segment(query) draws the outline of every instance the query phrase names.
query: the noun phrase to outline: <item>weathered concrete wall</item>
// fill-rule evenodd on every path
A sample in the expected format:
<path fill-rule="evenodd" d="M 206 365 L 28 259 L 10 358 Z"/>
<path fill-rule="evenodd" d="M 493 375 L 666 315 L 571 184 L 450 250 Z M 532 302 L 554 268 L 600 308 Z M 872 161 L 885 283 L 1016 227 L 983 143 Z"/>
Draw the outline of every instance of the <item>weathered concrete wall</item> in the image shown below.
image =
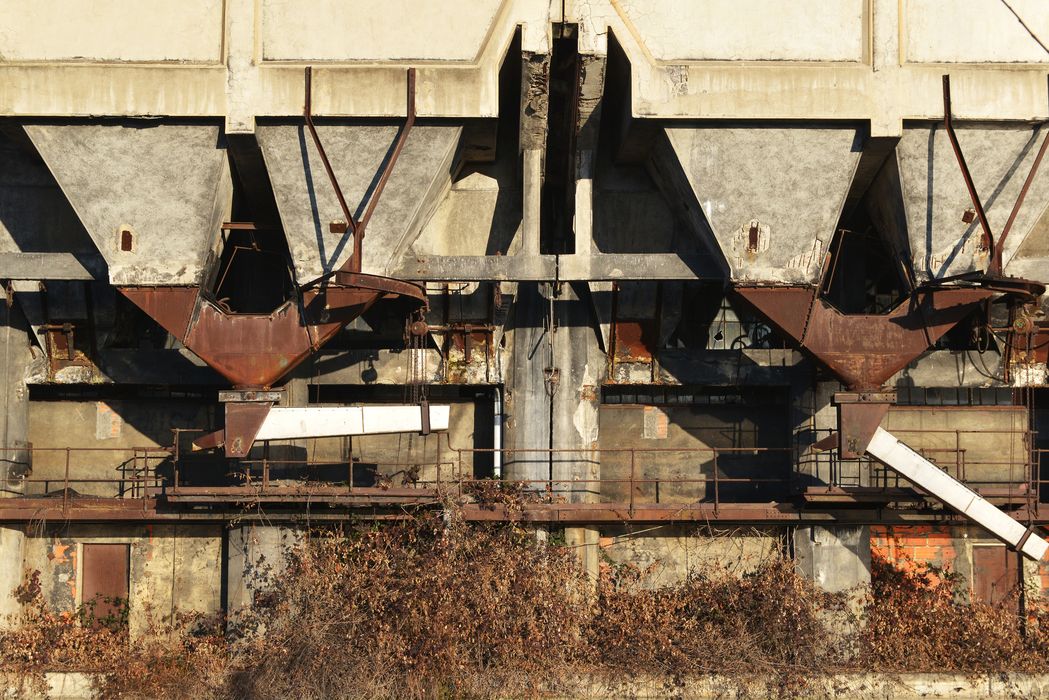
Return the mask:
<path fill-rule="evenodd" d="M 1021 0 L 1007 4 L 988 0 L 956 0 L 948 5 L 934 0 L 911 0 L 903 5 L 905 9 L 901 22 L 906 39 L 903 50 L 903 59 L 909 63 L 1049 63 L 1049 55 L 1039 43 L 1045 43 L 1045 28 L 1049 26 L 1049 8 L 1045 4 L 1030 0 Z M 959 16 L 979 17 L 979 22 L 955 23 Z M 1010 10 L 1010 6 L 1019 14 L 1027 28 L 1021 24 Z M 955 31 L 944 31 L 951 26 Z"/>
<path fill-rule="evenodd" d="M 285 571 L 294 548 L 301 541 L 302 531 L 282 526 L 247 523 L 230 527 L 226 534 L 227 541 L 225 553 L 226 598 L 225 607 L 231 623 L 236 624 L 238 616 L 253 606 L 257 595 L 266 592 Z"/>
<path fill-rule="evenodd" d="M 666 525 L 655 529 L 626 526 L 619 528 L 602 528 L 599 544 L 603 566 L 626 564 L 637 565 L 645 574 L 641 582 L 647 587 L 655 588 L 680 584 L 692 574 L 707 572 L 727 571 L 736 575 L 743 575 L 780 556 L 783 543 L 781 534 L 771 531 L 743 528 L 734 531 L 713 533 L 702 529 Z"/>
<path fill-rule="evenodd" d="M 121 484 L 120 480 L 131 475 L 135 469 L 135 448 L 155 448 L 173 445 L 172 427 L 209 429 L 217 426 L 217 405 L 201 402 L 157 399 L 152 400 L 56 401 L 35 401 L 30 404 L 29 435 L 35 450 L 33 479 L 53 479 L 47 490 L 60 492 L 65 474 L 66 458 L 65 448 L 72 448 L 69 455 L 70 479 L 105 479 L 113 482 L 95 484 L 71 481 L 70 488 L 79 493 L 114 497 L 122 488 L 130 491 L 130 483 Z M 165 461 L 154 451 L 148 465 L 154 468 Z M 39 493 L 44 491 L 45 484 L 34 483 L 29 490 Z"/>
<path fill-rule="evenodd" d="M 261 51 L 263 61 L 375 61 L 379 60 L 454 61 L 473 61 L 483 47 L 498 13 L 506 3 L 499 0 L 483 0 L 451 6 L 438 2 L 415 2 L 408 0 L 350 5 L 334 0 L 311 0 L 290 5 L 276 0 L 262 1 Z"/>
<path fill-rule="evenodd" d="M 821 588 L 831 593 L 846 592 L 862 595 L 862 587 L 870 583 L 871 549 L 870 529 L 865 526 L 805 526 L 795 528 L 793 540 L 797 571 Z"/>
<path fill-rule="evenodd" d="M 109 266 L 109 278 L 113 284 L 141 285 L 146 284 L 195 285 L 200 283 L 209 254 L 218 246 L 221 224 L 229 219 L 233 187 L 225 150 L 219 143 L 221 132 L 218 126 L 156 124 L 138 121 L 124 126 L 86 125 L 40 125 L 27 127 L 27 132 Z M 124 231 L 131 231 L 132 250 L 123 250 L 122 237 Z"/>
<path fill-rule="evenodd" d="M 19 526 L 2 526 L 0 530 L 0 560 L 3 564 L 0 568 L 0 629 L 4 629 L 12 620 L 11 618 L 19 612 L 20 606 L 13 594 L 14 589 L 22 582 L 23 570 L 21 563 L 24 559 L 25 553 L 25 540 L 24 529 Z"/>
<path fill-rule="evenodd" d="M 133 0 L 117 0 L 90 7 L 73 0 L 26 5 L 15 0 L 0 2 L 0 54 L 6 62 L 52 62 L 137 63 L 166 62 L 220 64 L 223 60 L 224 17 L 222 0 L 192 0 L 185 2 L 138 3 Z"/>
<path fill-rule="evenodd" d="M 935 407 L 896 406 L 890 409 L 882 427 L 956 476 L 962 476 L 972 486 L 1022 482 L 1025 478 L 1024 466 L 1027 461 L 1026 432 L 1029 423 L 1027 410 L 1024 406 L 968 407 L 963 406 Z"/>
<path fill-rule="evenodd" d="M 852 0 L 831 4 L 814 0 L 803 0 L 784 5 L 773 0 L 715 0 L 699 4 L 683 4 L 668 0 L 630 0 L 622 3 L 624 19 L 636 28 L 651 56 L 660 62 L 706 60 L 731 61 L 813 61 L 858 62 L 864 59 L 866 48 L 865 3 L 861 0 Z"/>
<path fill-rule="evenodd" d="M 129 624 L 131 633 L 136 635 L 147 631 L 151 624 L 168 621 L 173 612 L 217 613 L 221 610 L 222 526 L 197 524 L 112 525 L 69 524 L 31 533 L 26 538 L 23 565 L 25 571 L 39 570 L 43 598 L 56 611 L 74 611 L 82 602 L 82 544 L 88 543 L 126 544 L 130 545 L 129 580 Z"/>
<path fill-rule="evenodd" d="M 345 219 L 313 141 L 304 126 L 260 126 L 257 132 L 299 281 L 305 283 L 342 266 L 353 252 L 352 234 L 331 234 L 329 222 Z M 451 177 L 452 161 L 462 129 L 452 126 L 418 126 L 412 129 L 365 233 L 363 271 L 383 274 L 391 261 L 399 258 L 414 240 L 436 205 L 437 197 L 447 191 Z M 321 125 L 316 128 L 353 216 L 360 220 L 400 130 L 397 125 Z"/>
<path fill-rule="evenodd" d="M 981 248 L 983 234 L 978 219 L 966 224 L 961 217 L 973 206 L 946 131 L 941 124 L 913 124 L 905 128 L 897 149 L 904 207 L 906 212 L 913 266 L 918 280 L 935 279 L 986 268 L 989 257 L 987 250 Z M 1047 130 L 1026 125 L 995 125 L 991 126 L 963 126 L 956 128 L 958 139 L 995 236 L 1001 232 L 1029 172 Z M 1007 272 L 1016 276 L 1044 274 L 1044 259 L 1019 258 L 1012 268 L 1010 262 L 1018 248 L 1026 243 L 1029 249 L 1036 242 L 1025 239 L 1041 234 L 1031 230 L 1045 209 L 1049 195 L 1049 175 L 1041 170 L 1031 184 L 1026 203 L 1018 212 L 1003 252 Z"/>
<path fill-rule="evenodd" d="M 755 283 L 814 283 L 833 233 L 859 158 L 863 130 L 843 128 L 783 128 L 765 125 L 746 128 L 669 128 L 666 133 L 706 221 L 730 267 L 732 279 Z M 751 228 L 756 229 L 756 245 L 751 245 Z"/>
<path fill-rule="evenodd" d="M 1023 585 L 1030 605 L 1042 605 L 1049 597 L 1049 570 L 1045 563 L 1023 560 L 1023 574 L 1004 575 L 1004 569 L 989 570 L 982 568 L 974 551 L 983 548 L 1000 554 L 999 558 L 1011 557 L 1014 561 L 1020 557 L 979 528 L 918 525 L 871 526 L 871 552 L 898 569 L 911 570 L 926 565 L 960 577 L 955 581 L 954 590 L 958 599 L 964 602 L 974 600 L 980 591 L 993 590 L 1004 599 L 1011 593 L 1010 586 L 1016 583 Z M 931 578 L 936 581 L 939 575 L 934 571 Z"/>
<path fill-rule="evenodd" d="M 959 88 L 964 116 L 1024 119 L 1047 115 L 1045 75 L 1045 9 L 1035 0 L 1015 0 L 1012 4 L 1031 32 L 995 0 L 965 0 L 946 9 L 931 0 L 902 3 L 880 0 L 835 3 L 715 0 L 693 8 L 668 2 L 583 0 L 551 4 L 542 0 L 488 0 L 452 10 L 440 3 L 371 3 L 353 7 L 353 19 L 341 21 L 348 9 L 327 0 L 292 6 L 274 2 L 200 0 L 146 10 L 130 2 L 109 3 L 104 11 L 86 13 L 69 1 L 29 11 L 13 0 L 1 4 L 0 111 L 17 115 L 161 114 L 226 116 L 237 129 L 252 131 L 255 115 L 300 113 L 303 62 L 323 62 L 326 67 L 317 84 L 318 114 L 396 115 L 403 110 L 402 66 L 409 61 L 423 62 L 420 115 L 487 116 L 497 113 L 497 65 L 517 26 L 522 26 L 522 48 L 539 53 L 549 52 L 551 22 L 578 22 L 582 53 L 605 55 L 610 33 L 637 67 L 633 80 L 632 111 L 651 116 L 718 118 L 824 118 L 871 119 L 879 129 L 898 132 L 903 118 L 939 117 L 937 82 L 944 62 L 964 78 Z M 756 72 L 746 61 L 768 62 Z M 48 90 L 26 89 L 46 82 Z"/>
<path fill-rule="evenodd" d="M 717 497 L 721 500 L 755 502 L 784 497 L 791 463 L 785 405 L 689 406 L 602 405 L 600 413 L 600 445 L 602 478 L 628 481 L 632 470 L 640 483 L 634 487 L 634 502 L 686 503 L 715 500 L 714 469 L 718 471 Z M 602 486 L 602 499 L 623 502 L 631 496 L 629 483 L 607 483 Z M 745 448 L 772 448 L 771 452 L 750 451 Z M 630 449 L 636 450 L 632 468 Z M 748 479 L 771 480 L 765 483 Z"/>

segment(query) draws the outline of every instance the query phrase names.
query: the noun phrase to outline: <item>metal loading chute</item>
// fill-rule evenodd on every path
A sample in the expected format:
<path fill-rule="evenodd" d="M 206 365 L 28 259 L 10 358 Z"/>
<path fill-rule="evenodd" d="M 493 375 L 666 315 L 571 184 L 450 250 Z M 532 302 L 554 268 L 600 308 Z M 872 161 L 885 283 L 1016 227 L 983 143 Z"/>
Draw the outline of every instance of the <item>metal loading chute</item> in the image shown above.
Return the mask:
<path fill-rule="evenodd" d="M 1006 513 L 996 507 L 899 440 L 887 431 L 878 427 L 866 449 L 867 453 L 961 514 L 971 519 L 996 537 L 1031 559 L 1040 560 L 1049 548 L 1049 543 Z"/>

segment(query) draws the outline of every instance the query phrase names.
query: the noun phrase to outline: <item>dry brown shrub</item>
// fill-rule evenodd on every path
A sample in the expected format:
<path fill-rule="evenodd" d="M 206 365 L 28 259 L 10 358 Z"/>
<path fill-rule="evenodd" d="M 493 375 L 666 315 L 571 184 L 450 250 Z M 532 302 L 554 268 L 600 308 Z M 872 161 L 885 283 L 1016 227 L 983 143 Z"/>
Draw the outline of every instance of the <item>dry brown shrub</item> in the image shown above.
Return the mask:
<path fill-rule="evenodd" d="M 705 674 L 744 675 L 789 685 L 807 676 L 835 671 L 840 660 L 834 657 L 822 613 L 841 609 L 841 598 L 824 593 L 796 574 L 791 561 L 774 558 L 741 577 L 724 570 L 712 570 L 692 575 L 678 587 L 649 590 L 642 588 L 642 573 L 634 567 L 618 567 L 600 581 L 597 612 L 588 630 L 588 642 L 607 673 L 668 674 L 682 678 Z"/>
<path fill-rule="evenodd" d="M 291 556 L 291 567 L 277 578 L 277 584 L 223 635 L 221 622 L 189 617 L 166 621 L 132 642 L 124 625 L 92 626 L 77 615 L 51 612 L 41 599 L 38 573 L 17 591 L 25 606 L 21 626 L 0 635 L 0 670 L 42 680 L 43 671 L 72 670 L 98 673 L 102 698 L 474 698 L 570 695 L 603 680 L 611 688 L 626 677 L 669 678 L 671 690 L 707 673 L 731 680 L 726 694 L 807 695 L 807 680 L 839 671 L 958 671 L 962 672 L 1041 671 L 1049 658 L 1049 616 L 1035 611 L 1025 633 L 1010 608 L 957 602 L 950 573 L 911 563 L 902 569 L 875 555 L 872 586 L 864 607 L 864 626 L 850 628 L 845 596 L 830 596 L 796 573 L 790 559 L 771 559 L 743 576 L 715 569 L 696 574 L 679 586 L 650 590 L 637 566 L 608 567 L 594 588 L 577 566 L 573 551 L 555 540 L 541 544 L 534 533 L 509 525 L 476 527 L 436 514 L 387 525 L 314 532 Z M 854 654 L 843 633 L 858 641 L 859 653 Z"/>
<path fill-rule="evenodd" d="M 44 600 L 41 593 L 40 572 L 34 570 L 14 592 L 23 607 L 21 615 L 11 629 L 0 632 L 0 670 L 25 681 L 22 691 L 40 696 L 46 689 L 44 673 L 58 671 L 74 671 L 95 674 L 98 698 L 165 698 L 186 699 L 214 696 L 223 685 L 226 663 L 225 645 L 214 621 L 203 621 L 196 616 L 185 617 L 156 626 L 132 641 L 128 633 L 126 616 L 95 618 L 90 604 L 75 612 L 55 612 Z"/>
<path fill-rule="evenodd" d="M 1026 631 L 1017 612 L 1017 591 L 1012 598 L 995 607 L 982 602 L 963 603 L 956 599 L 955 588 L 960 578 L 952 572 L 908 559 L 896 564 L 876 553 L 872 557 L 872 584 L 865 611 L 865 625 L 862 629 L 861 640 L 865 653 L 863 665 L 875 671 L 946 672 L 973 673 L 1019 671 L 1043 672 L 1049 659 L 1044 613 L 1035 613 Z"/>
<path fill-rule="evenodd" d="M 341 534 L 319 533 L 293 555 L 291 567 L 266 603 L 238 623 L 245 634 L 236 647 L 241 664 L 233 679 L 233 693 L 239 697 L 264 698 L 399 697 L 512 697 L 534 693 L 574 662 L 589 607 L 586 582 L 567 549 L 538 545 L 534 536 L 515 528 L 447 528 L 439 516 Z"/>

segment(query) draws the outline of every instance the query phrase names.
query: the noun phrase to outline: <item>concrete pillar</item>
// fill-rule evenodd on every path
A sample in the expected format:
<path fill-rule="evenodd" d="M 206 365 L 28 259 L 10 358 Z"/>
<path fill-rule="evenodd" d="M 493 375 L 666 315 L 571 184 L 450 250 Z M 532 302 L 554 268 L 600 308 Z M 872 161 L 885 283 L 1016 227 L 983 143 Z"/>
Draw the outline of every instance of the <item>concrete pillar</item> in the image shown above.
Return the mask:
<path fill-rule="evenodd" d="M 552 446 L 564 452 L 554 452 L 552 467 L 555 480 L 555 495 L 564 497 L 572 503 L 600 501 L 600 477 L 599 430 L 600 386 L 606 368 L 605 355 L 601 350 L 596 321 L 585 284 L 577 287 L 565 283 L 555 304 L 558 322 L 554 335 L 554 362 L 559 378 L 552 397 Z M 595 585 L 598 577 L 598 541 L 600 534 L 596 528 L 577 527 L 565 529 L 566 542 L 573 547 L 581 565 Z"/>
<path fill-rule="evenodd" d="M 24 531 L 20 527 L 0 526 L 0 630 L 4 629 L 9 627 L 20 610 L 20 606 L 13 594 L 14 589 L 22 582 L 25 541 Z"/>
<path fill-rule="evenodd" d="M 547 134 L 547 118 L 549 107 L 549 85 L 550 55 L 524 51 L 522 57 L 520 145 L 522 157 L 522 246 L 521 255 L 536 256 L 540 251 L 541 195 Z"/>
<path fill-rule="evenodd" d="M 550 385 L 545 370 L 552 367 L 551 343 L 552 337 L 545 327 L 550 302 L 541 293 L 537 283 L 520 283 L 508 325 L 512 332 L 509 357 L 506 368 L 506 389 L 504 397 L 504 439 L 507 452 L 503 467 L 504 480 L 544 480 L 550 477 L 550 458 L 546 452 L 516 452 L 516 450 L 547 450 L 550 446 L 550 412 L 551 406 Z"/>
<path fill-rule="evenodd" d="M 238 616 L 252 607 L 257 594 L 271 590 L 280 576 L 287 569 L 293 549 L 302 543 L 302 532 L 285 526 L 248 523 L 231 527 L 226 533 L 225 564 L 226 591 L 225 596 L 225 608 L 231 625 L 236 625 Z"/>
<path fill-rule="evenodd" d="M 836 525 L 832 526 L 805 526 L 796 528 L 794 534 L 794 546 L 796 567 L 799 574 L 811 580 L 827 592 L 834 593 L 847 591 L 870 583 L 870 530 L 869 526 Z"/>
<path fill-rule="evenodd" d="M 0 300 L 0 394 L 2 401 L 0 408 L 0 447 L 5 448 L 0 454 L 0 498 L 18 496 L 24 489 L 23 478 L 31 472 L 31 460 L 28 448 L 28 419 L 29 397 L 25 379 L 28 367 L 32 359 L 28 326 L 19 308 Z M 25 541 L 24 530 L 20 527 L 2 526 L 0 530 L 0 629 L 21 609 L 13 595 L 13 590 L 22 582 Z"/>
<path fill-rule="evenodd" d="M 25 379 L 32 358 L 28 325 L 19 308 L 0 301 L 0 401 L 0 448 L 4 448 L 0 455 L 0 497 L 16 495 L 22 491 L 21 479 L 31 471 L 31 462 L 28 447 L 29 394 Z"/>
<path fill-rule="evenodd" d="M 554 452 L 552 467 L 554 478 L 562 482 L 554 486 L 572 502 L 597 501 L 600 485 L 595 482 L 600 476 L 598 445 L 599 423 L 600 386 L 606 367 L 605 355 L 600 348 L 597 324 L 591 305 L 585 296 L 589 293 L 585 285 L 562 284 L 555 306 L 558 322 L 553 334 L 553 362 L 557 372 L 557 380 L 552 392 L 552 447 L 563 452 Z"/>

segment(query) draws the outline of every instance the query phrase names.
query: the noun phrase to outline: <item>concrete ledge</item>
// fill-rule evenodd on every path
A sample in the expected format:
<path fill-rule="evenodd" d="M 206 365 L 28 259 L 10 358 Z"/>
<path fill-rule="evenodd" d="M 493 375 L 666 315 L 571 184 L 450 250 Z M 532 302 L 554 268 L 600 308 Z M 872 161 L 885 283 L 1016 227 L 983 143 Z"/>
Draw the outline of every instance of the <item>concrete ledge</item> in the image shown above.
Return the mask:
<path fill-rule="evenodd" d="M 811 680 L 805 688 L 799 688 L 797 697 L 816 698 L 854 698 L 864 700 L 927 698 L 951 698 L 957 700 L 980 700 L 988 698 L 1015 698 L 1044 697 L 1049 695 L 1049 674 L 1002 674 L 967 676 L 955 674 L 840 674 Z M 624 682 L 608 682 L 580 679 L 569 692 L 555 697 L 600 700 L 619 698 L 652 699 L 673 698 L 702 700 L 737 696 L 737 691 L 744 696 L 763 697 L 768 693 L 763 682 L 757 679 L 741 683 L 738 679 L 722 676 L 711 676 L 681 683 L 669 678 L 634 679 Z M 26 698 L 32 700 L 92 700 L 96 697 L 91 673 L 46 673 L 46 695 L 32 690 L 27 677 L 25 687 L 19 695 L 19 679 L 9 674 L 4 675 L 3 698 Z"/>
<path fill-rule="evenodd" d="M 864 700 L 927 698 L 952 698 L 958 700 L 973 700 L 989 698 L 1017 698 L 1044 697 L 1049 695 L 1049 674 L 1001 674 L 966 676 L 958 674 L 842 674 L 810 679 L 808 685 L 797 690 L 797 697 L 814 698 L 844 698 Z M 609 683 L 581 681 L 576 691 L 570 697 L 598 700 L 617 698 L 676 698 L 698 700 L 732 697 L 763 697 L 779 694 L 774 684 L 768 687 L 759 678 L 745 683 L 733 677 L 712 676 L 678 683 L 669 678 L 637 679 L 622 683 Z"/>
<path fill-rule="evenodd" d="M 91 700 L 97 696 L 93 684 L 94 674 L 74 672 L 50 672 L 44 674 L 44 686 L 37 685 L 37 680 L 29 676 L 18 677 L 13 674 L 2 674 L 2 693 L 0 697 L 25 700 Z"/>

